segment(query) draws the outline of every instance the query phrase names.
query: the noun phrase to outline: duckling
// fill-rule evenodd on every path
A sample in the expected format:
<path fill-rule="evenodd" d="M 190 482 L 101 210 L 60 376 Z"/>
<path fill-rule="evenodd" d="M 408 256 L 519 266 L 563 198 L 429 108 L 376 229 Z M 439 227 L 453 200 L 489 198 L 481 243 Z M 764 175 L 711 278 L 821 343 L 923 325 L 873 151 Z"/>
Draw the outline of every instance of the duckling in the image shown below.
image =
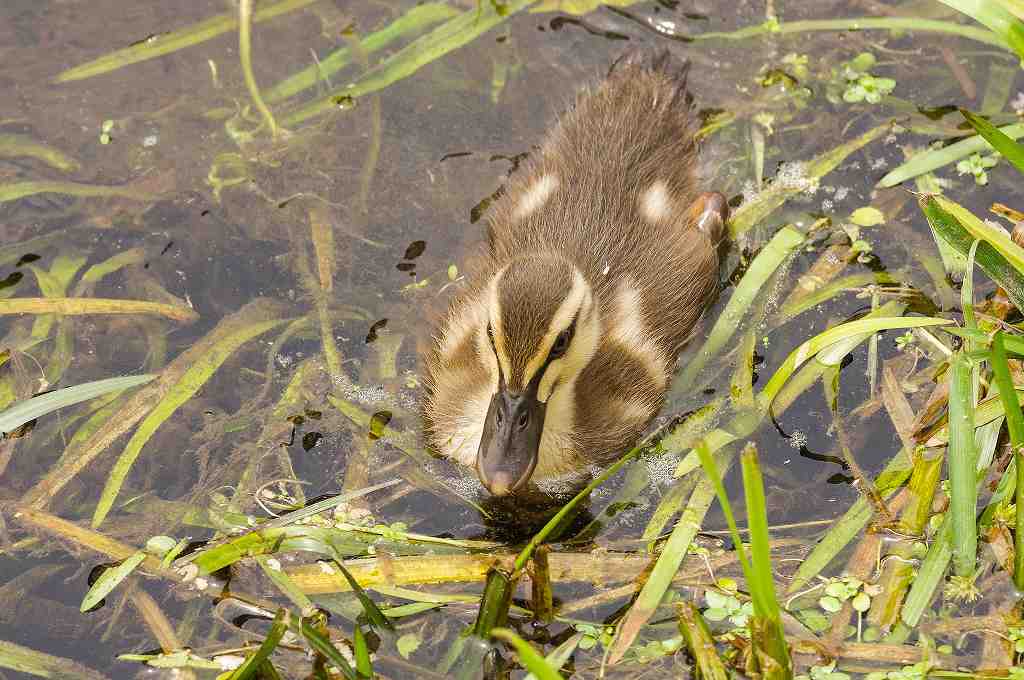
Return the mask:
<path fill-rule="evenodd" d="M 496 497 L 514 494 L 533 482 L 573 476 L 593 465 L 606 464 L 633 445 L 662 406 L 678 354 L 718 288 L 718 250 L 728 213 L 726 198 L 716 192 L 699 193 L 697 123 L 686 86 L 687 64 L 680 67 L 668 53 L 631 55 L 619 61 L 596 88 L 579 96 L 576 103 L 511 179 L 489 214 L 487 242 L 440 322 L 424 359 L 426 369 L 424 415 L 428 443 L 438 454 L 473 468 L 485 488 Z"/>

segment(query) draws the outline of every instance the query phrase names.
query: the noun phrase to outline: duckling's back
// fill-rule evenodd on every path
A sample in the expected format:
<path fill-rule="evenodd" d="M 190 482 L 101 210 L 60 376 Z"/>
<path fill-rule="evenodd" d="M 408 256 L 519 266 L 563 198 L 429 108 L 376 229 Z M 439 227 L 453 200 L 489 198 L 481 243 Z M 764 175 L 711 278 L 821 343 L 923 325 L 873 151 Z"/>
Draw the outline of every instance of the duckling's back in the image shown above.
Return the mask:
<path fill-rule="evenodd" d="M 635 53 L 617 62 L 606 79 L 592 91 L 583 93 L 521 170 L 514 175 L 501 199 L 494 206 L 489 225 L 490 252 L 494 266 L 528 253 L 560 253 L 580 268 L 600 300 L 614 300 L 624 280 L 635 286 L 647 329 L 652 329 L 673 361 L 716 288 L 718 268 L 717 247 L 723 236 L 725 204 L 716 207 L 723 219 L 702 221 L 699 203 L 697 125 L 686 85 L 687 66 L 666 53 Z"/>
<path fill-rule="evenodd" d="M 529 481 L 560 477 L 612 459 L 632 445 L 662 405 L 676 357 L 717 287 L 718 250 L 727 209 L 722 195 L 698 193 L 696 125 L 686 90 L 685 70 L 664 53 L 655 57 L 636 56 L 622 60 L 599 86 L 583 94 L 511 180 L 490 213 L 487 249 L 470 261 L 466 284 L 452 301 L 428 352 L 424 414 L 429 441 L 439 453 L 476 468 L 492 493 L 509 493 Z M 502 414 L 526 407 L 533 409 L 521 420 Z"/>

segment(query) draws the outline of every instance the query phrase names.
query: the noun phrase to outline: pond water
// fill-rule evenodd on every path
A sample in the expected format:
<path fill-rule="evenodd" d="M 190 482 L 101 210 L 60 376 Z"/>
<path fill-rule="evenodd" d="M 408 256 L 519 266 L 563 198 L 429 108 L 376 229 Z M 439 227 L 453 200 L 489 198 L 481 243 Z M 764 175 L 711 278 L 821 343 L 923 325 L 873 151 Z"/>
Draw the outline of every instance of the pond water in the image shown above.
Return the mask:
<path fill-rule="evenodd" d="M 768 283 L 736 335 L 693 381 L 678 385 L 656 426 L 730 395 L 743 336 L 757 341 L 752 370 L 759 390 L 796 345 L 837 323 L 891 300 L 923 313 L 959 309 L 959 284 L 946 280 L 933 238 L 907 184 L 882 191 L 875 184 L 916 150 L 968 135 L 956 105 L 1011 123 L 1020 100 L 1017 58 L 1006 50 L 954 34 L 919 31 L 804 30 L 736 36 L 737 29 L 810 20 L 913 17 L 967 26 L 971 20 L 936 2 L 823 1 L 782 3 L 663 0 L 569 14 L 590 2 L 510 3 L 503 19 L 488 2 L 257 2 L 256 10 L 290 6 L 252 26 L 252 67 L 281 129 L 275 139 L 263 124 L 246 90 L 232 2 L 5 1 L 0 11 L 0 302 L 33 298 L 139 300 L 163 307 L 55 316 L 47 306 L 0 315 L 0 350 L 12 350 L 0 373 L 0 408 L 48 389 L 126 374 L 162 373 L 137 396 L 108 397 L 42 417 L 28 435 L 1 441 L 0 640 L 59 657 L 54 677 L 186 677 L 116 656 L 157 650 L 170 639 L 209 657 L 263 635 L 217 605 L 232 590 L 294 608 L 251 558 L 235 563 L 229 585 L 203 593 L 169 578 L 132 576 L 90 613 L 78 612 L 95 567 L 125 557 L 96 543 L 105 537 L 136 550 L 156 535 L 201 542 L 315 499 L 398 479 L 396 484 L 349 503 L 343 521 L 378 528 L 347 555 L 376 554 L 384 573 L 412 546 L 407 533 L 480 543 L 420 543 L 417 551 L 500 553 L 483 540 L 517 545 L 541 526 L 545 512 L 489 502 L 471 472 L 425 454 L 419 439 L 420 348 L 430 341 L 430 320 L 460 284 L 466 253 L 484 237 L 488 202 L 582 88 L 597 81 L 627 48 L 663 48 L 690 62 L 689 85 L 704 126 L 707 184 L 738 206 L 769 186 L 804 185 L 732 244 L 722 270 L 723 291 L 680 366 L 691 361 L 756 253 L 784 223 L 815 231 Z M 789 573 L 827 527 L 861 497 L 835 431 L 827 395 L 817 382 L 746 438 L 758 445 L 781 574 Z M 904 350 L 891 330 L 844 359 L 837 401 L 856 462 L 872 478 L 896 454 L 901 442 L 880 397 L 884 364 L 916 407 L 930 391 L 929 347 Z M 648 454 L 600 487 L 574 526 L 585 533 L 560 552 L 644 556 L 652 514 L 672 491 L 680 454 Z M 399 635 L 420 645 L 406 657 L 381 647 L 383 677 L 445 677 L 444 658 L 477 605 L 457 603 L 397 619 Z M 561 604 L 599 595 L 548 627 L 523 627 L 546 652 L 578 631 L 616 621 L 633 591 L 600 598 L 624 580 L 589 572 L 554 586 Z M 77 80 L 59 75 L 116 49 L 167 44 L 177 31 L 223 13 L 226 28 L 205 40 Z M 987 172 L 987 186 L 949 165 L 935 172 L 947 191 L 980 216 L 1019 185 L 1004 161 Z M 402 47 L 466 11 L 495 24 L 457 50 L 419 50 L 417 68 L 388 68 Z M 798 312 L 788 303 L 800 277 L 830 263 L 850 277 L 848 290 Z M 604 677 L 677 677 L 691 668 L 684 654 L 647 647 Z M 800 165 L 892 119 L 897 125 L 850 154 L 818 182 Z M 341 632 L 360 608 L 350 595 L 316 598 Z M 713 556 L 730 547 L 717 504 L 702 525 Z M 603 649 L 576 650 L 573 677 L 599 677 Z M 283 677 L 308 677 L 312 662 L 298 650 L 277 666 Z M 644 632 L 644 641 L 678 636 L 670 612 Z M 482 582 L 470 578 L 427 591 L 479 595 Z M 855 209 L 880 208 L 883 224 L 857 227 Z M 310 563 L 315 557 L 292 550 L 277 556 L 287 564 Z M 289 94 L 290 76 L 306 70 L 310 86 Z M 381 603 L 406 603 L 400 595 L 370 591 Z M 995 291 L 988 279 L 975 283 L 977 299 Z M 740 500 L 743 487 L 734 473 L 726 486 Z M 716 31 L 739 39 L 687 39 Z M 59 518 L 96 533 L 76 536 Z M 216 677 L 215 670 L 193 668 L 194 677 Z M 108 512 L 96 513 L 106 488 Z"/>

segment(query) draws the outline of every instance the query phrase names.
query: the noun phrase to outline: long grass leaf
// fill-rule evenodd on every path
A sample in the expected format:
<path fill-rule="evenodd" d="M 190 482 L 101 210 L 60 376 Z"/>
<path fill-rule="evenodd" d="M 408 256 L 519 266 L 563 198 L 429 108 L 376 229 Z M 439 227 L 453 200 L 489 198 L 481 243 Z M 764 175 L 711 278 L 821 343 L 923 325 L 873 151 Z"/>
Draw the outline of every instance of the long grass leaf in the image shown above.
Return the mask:
<path fill-rule="evenodd" d="M 157 376 L 151 374 L 126 376 L 95 381 L 57 390 L 25 400 L 0 413 L 0 433 L 11 432 L 26 423 L 62 408 L 90 400 L 97 397 L 135 387 L 149 382 Z"/>
<path fill-rule="evenodd" d="M 714 638 L 706 622 L 697 607 L 689 602 L 683 602 L 678 605 L 679 609 L 679 629 L 695 662 L 700 677 L 704 680 L 728 680 L 730 676 L 724 664 L 717 651 Z"/>
<path fill-rule="evenodd" d="M 975 153 L 987 151 L 993 148 L 984 137 L 979 135 L 967 138 L 942 148 L 924 151 L 915 155 L 906 162 L 885 175 L 876 185 L 882 188 L 893 187 L 905 181 L 943 167 Z M 1024 123 L 1017 123 L 999 128 L 1000 131 L 1010 139 L 1016 139 L 1024 135 Z"/>
<path fill-rule="evenodd" d="M 975 241 L 979 241 L 974 259 L 984 272 L 1004 289 L 1012 301 L 1019 307 L 1024 307 L 1024 270 L 1018 269 L 999 248 L 1005 246 L 1005 242 L 1000 239 L 1001 233 L 974 218 L 969 227 L 958 217 L 968 211 L 962 210 L 956 214 L 947 209 L 947 205 L 953 202 L 940 202 L 936 196 L 929 195 L 920 197 L 919 205 L 934 233 L 955 251 L 966 257 Z"/>
<path fill-rule="evenodd" d="M 379 51 L 398 39 L 444 20 L 449 19 L 458 14 L 457 10 L 446 3 L 440 2 L 428 2 L 413 7 L 383 28 L 361 38 L 359 42 L 360 49 L 368 55 Z M 315 63 L 276 84 L 264 93 L 267 102 L 272 103 L 285 99 L 315 85 L 343 68 L 351 62 L 353 56 L 351 47 L 345 46 L 320 59 Z"/>
<path fill-rule="evenodd" d="M 562 668 L 571 657 L 578 647 L 584 636 L 584 633 L 576 633 L 561 644 L 545 656 L 548 667 L 557 671 Z M 539 680 L 538 676 L 531 672 L 523 680 Z"/>
<path fill-rule="evenodd" d="M 932 599 L 952 556 L 953 531 L 951 518 L 948 514 L 930 546 L 918 570 L 902 607 L 900 617 L 903 623 L 912 628 L 917 625 Z"/>
<path fill-rule="evenodd" d="M 285 609 L 279 609 L 264 640 L 254 653 L 249 656 L 245 661 L 228 676 L 226 680 L 246 680 L 257 677 L 262 664 L 267 661 L 279 643 L 287 629 L 286 614 Z"/>
<path fill-rule="evenodd" d="M 807 237 L 792 226 L 785 226 L 777 232 L 771 240 L 757 255 L 733 292 L 725 308 L 719 316 L 699 351 L 692 358 L 675 384 L 682 389 L 691 386 L 699 373 L 708 362 L 717 359 L 722 350 L 737 331 L 739 320 L 744 318 L 757 295 L 765 290 L 767 282 L 792 253 Z"/>
<path fill-rule="evenodd" d="M 73 678 L 77 680 L 108 680 L 108 676 L 69 659 L 55 656 L 11 642 L 0 640 L 0 667 L 33 676 L 45 678 Z"/>
<path fill-rule="evenodd" d="M 690 40 L 743 40 L 766 35 L 782 35 L 808 32 L 877 30 L 934 32 L 961 36 L 975 41 L 1006 49 L 1008 47 L 1005 41 L 991 31 L 983 28 L 944 21 L 914 17 L 858 17 L 833 19 L 777 22 L 773 21 L 747 27 L 730 32 L 709 32 L 687 36 Z"/>
<path fill-rule="evenodd" d="M 375 92 L 411 75 L 424 66 L 465 45 L 522 9 L 532 4 L 536 0 L 512 0 L 503 4 L 500 11 L 493 3 L 485 2 L 467 10 L 417 39 L 364 74 L 353 83 L 333 91 L 326 96 L 296 110 L 285 118 L 284 125 L 293 126 L 337 108 L 342 102 Z"/>
<path fill-rule="evenodd" d="M 16 134 L 0 134 L 0 157 L 25 157 L 34 158 L 43 162 L 58 170 L 70 172 L 80 169 L 80 163 L 76 160 L 51 146 L 42 143 L 28 136 Z"/>
<path fill-rule="evenodd" d="M 490 632 L 493 636 L 512 645 L 515 649 L 522 665 L 539 680 L 562 680 L 561 674 L 548 663 L 532 646 L 513 631 L 505 628 L 495 628 Z"/>
<path fill-rule="evenodd" d="M 943 3 L 971 17 L 988 28 L 1008 45 L 1019 57 L 1024 58 L 1024 25 L 1009 11 L 997 1 L 989 0 L 939 0 Z"/>
<path fill-rule="evenodd" d="M 791 197 L 804 192 L 817 185 L 818 181 L 834 169 L 851 154 L 889 131 L 891 126 L 886 123 L 873 128 L 856 138 L 824 153 L 803 164 L 803 173 L 800 179 L 793 181 L 774 181 L 750 200 L 745 202 L 733 213 L 728 222 L 730 233 L 735 237 L 741 235 L 755 225 L 760 223 L 783 204 Z"/>
<path fill-rule="evenodd" d="M 65 181 L 45 180 L 31 180 L 0 185 L 0 204 L 43 193 L 57 193 L 82 198 L 105 197 L 117 197 L 146 202 L 150 202 L 160 199 L 159 195 L 143 191 L 135 184 L 117 185 L 109 185 L 87 184 Z"/>
<path fill-rule="evenodd" d="M 113 71 L 125 66 L 168 54 L 212 39 L 222 34 L 235 30 L 238 26 L 238 13 L 225 13 L 171 32 L 153 36 L 149 39 L 109 53 L 99 58 L 64 71 L 55 78 L 55 82 L 66 82 L 92 77 Z M 284 0 L 266 6 L 254 13 L 253 21 L 260 22 L 310 5 L 318 0 Z"/>
<path fill-rule="evenodd" d="M 337 668 L 347 680 L 359 680 L 356 672 L 337 648 L 333 645 L 329 639 L 307 621 L 303 620 L 300 626 L 300 632 L 310 645 L 312 649 L 324 657 Z"/>
<path fill-rule="evenodd" d="M 108 595 L 146 559 L 146 552 L 139 551 L 124 560 L 118 565 L 105 570 L 86 593 L 80 606 L 80 611 L 85 612 L 97 605 L 100 601 Z"/>
<path fill-rule="evenodd" d="M 254 338 L 284 323 L 283 318 L 247 324 L 226 336 L 193 364 L 140 424 L 117 461 L 107 480 L 92 519 L 92 527 L 99 526 L 111 509 L 123 483 L 142 448 L 163 422 L 172 415 L 182 405 L 194 396 L 220 366 L 242 345 Z"/>
<path fill-rule="evenodd" d="M 992 345 L 992 354 L 990 361 L 999 389 L 999 393 L 1003 403 L 1017 472 L 1016 489 L 1016 516 L 1014 560 L 1014 582 L 1018 589 L 1024 590 L 1024 473 L 1024 454 L 1024 421 L 1016 391 L 1011 375 L 1004 346 L 1004 333 L 1001 331 L 995 334 Z"/>
<path fill-rule="evenodd" d="M 340 551 L 334 550 L 335 554 L 335 563 L 340 569 L 343 575 L 358 599 L 369 622 L 376 627 L 389 631 L 394 631 L 394 627 L 390 620 L 383 614 L 379 608 L 367 594 L 366 592 L 343 564 L 344 557 Z"/>
<path fill-rule="evenodd" d="M 976 522 L 977 500 L 975 428 L 970 361 L 958 353 L 951 359 L 949 409 L 950 435 L 949 451 L 947 463 L 950 482 L 950 513 L 955 541 L 953 558 L 956 574 L 965 577 L 972 575 L 975 568 L 977 549 L 977 527 Z"/>
<path fill-rule="evenodd" d="M 644 625 L 654 613 L 680 566 L 692 541 L 696 535 L 715 496 L 715 485 L 709 477 L 705 476 L 700 481 L 692 494 L 641 591 L 621 621 L 609 652 L 609 663 L 616 663 L 628 650 Z M 735 455 L 734 447 L 728 447 L 718 453 L 719 463 L 718 469 L 724 473 L 728 471 Z"/>
<path fill-rule="evenodd" d="M 148 315 L 161 316 L 178 322 L 192 323 L 200 317 L 193 309 L 183 306 L 139 300 L 105 299 L 101 298 L 77 298 L 55 297 L 53 298 L 16 298 L 0 300 L 0 315 L 31 314 L 55 314 L 69 316 L 92 315 Z"/>
<path fill-rule="evenodd" d="M 802 364 L 822 350 L 836 343 L 848 338 L 889 329 L 926 327 L 951 324 L 950 320 L 933 317 L 872 317 L 845 323 L 827 330 L 804 342 L 792 351 L 772 376 L 758 397 L 760 403 L 764 409 L 770 404 L 789 378 Z"/>
<path fill-rule="evenodd" d="M 1009 137 L 983 117 L 961 108 L 960 113 L 982 137 L 1005 158 L 1013 164 L 1020 172 L 1024 173 L 1024 147 Z"/>
<path fill-rule="evenodd" d="M 283 570 L 279 561 L 266 555 L 254 555 L 253 558 L 267 577 L 293 604 L 297 606 L 303 616 L 312 615 L 317 609 L 310 599 L 289 577 Z"/>
<path fill-rule="evenodd" d="M 370 658 L 370 653 L 367 641 L 360 625 L 357 623 L 354 628 L 353 633 L 353 654 L 355 658 L 357 675 L 361 678 L 369 679 L 374 677 L 372 662 Z"/>
<path fill-rule="evenodd" d="M 768 512 L 764 491 L 763 481 L 758 461 L 756 449 L 752 443 L 746 446 L 741 455 L 741 465 L 751 549 L 751 576 L 748 586 L 760 610 L 754 613 L 781 625 L 779 606 L 775 596 L 767 516 Z"/>
<path fill-rule="evenodd" d="M 861 496 L 830 528 L 823 538 L 814 547 L 798 568 L 787 590 L 791 593 L 799 590 L 824 569 L 860 532 L 874 516 L 874 509 L 865 496 Z M 875 488 L 881 496 L 887 497 L 903 484 L 911 474 L 913 465 L 906 450 L 902 450 L 890 460 L 875 481 Z"/>

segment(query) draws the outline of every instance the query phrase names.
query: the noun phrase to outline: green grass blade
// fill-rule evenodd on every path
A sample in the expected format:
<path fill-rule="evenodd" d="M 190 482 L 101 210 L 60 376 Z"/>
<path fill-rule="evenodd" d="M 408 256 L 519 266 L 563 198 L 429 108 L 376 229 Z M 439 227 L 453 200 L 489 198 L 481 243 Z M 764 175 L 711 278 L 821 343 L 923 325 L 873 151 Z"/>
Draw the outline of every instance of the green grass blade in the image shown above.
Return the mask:
<path fill-rule="evenodd" d="M 616 663 L 628 650 L 644 625 L 657 608 L 682 562 L 691 543 L 696 535 L 715 496 L 715 485 L 709 477 L 705 476 L 700 481 L 690 497 L 688 504 L 682 513 L 640 593 L 620 623 L 609 653 L 609 663 Z M 718 453 L 721 470 L 726 473 L 736 454 L 732 446 Z"/>
<path fill-rule="evenodd" d="M 0 640 L 0 668 L 6 668 L 23 674 L 46 678 L 73 678 L 77 680 L 109 680 L 108 676 L 69 659 L 55 656 L 7 641 Z"/>
<path fill-rule="evenodd" d="M 728 227 L 733 237 L 741 235 L 755 225 L 760 223 L 782 205 L 792 196 L 805 192 L 809 186 L 816 186 L 818 181 L 834 169 L 851 154 L 891 130 L 891 126 L 887 123 L 878 126 L 853 139 L 806 162 L 803 175 L 805 181 L 773 182 L 755 196 L 735 210 L 728 221 Z"/>
<path fill-rule="evenodd" d="M 643 451 L 644 447 L 638 445 L 625 454 L 614 464 L 593 480 L 558 511 L 519 553 L 514 564 L 514 569 L 518 572 L 525 567 L 536 548 L 555 532 L 561 528 L 569 516 L 581 502 L 585 499 L 601 484 L 620 470 Z"/>
<path fill-rule="evenodd" d="M 246 342 L 278 326 L 287 320 L 275 319 L 247 324 L 224 337 L 208 353 L 201 357 L 186 372 L 142 422 L 129 441 L 110 474 L 93 515 L 92 524 L 94 528 L 101 524 L 111 509 L 123 483 L 142 448 L 163 422 L 172 415 L 179 407 L 192 398 L 229 356 Z"/>
<path fill-rule="evenodd" d="M 247 680 L 258 677 L 257 673 L 276 648 L 287 629 L 286 614 L 285 609 L 279 609 L 265 638 L 257 650 L 247 658 L 245 662 L 233 671 L 225 680 Z"/>
<path fill-rule="evenodd" d="M 953 535 L 951 518 L 947 515 L 940 530 L 931 544 L 912 584 L 902 607 L 900 616 L 903 623 L 912 628 L 917 625 L 932 599 L 952 556 Z"/>
<path fill-rule="evenodd" d="M 562 643 L 551 652 L 545 656 L 545 660 L 550 668 L 559 671 L 571 657 L 578 647 L 584 636 L 583 633 L 576 633 Z M 524 680 L 540 680 L 535 674 L 529 673 Z"/>
<path fill-rule="evenodd" d="M 29 136 L 14 134 L 0 134 L 0 157 L 25 157 L 34 158 L 43 162 L 56 169 L 67 172 L 72 172 L 80 169 L 80 163 L 75 159 L 67 155 L 55 148 L 37 141 Z"/>
<path fill-rule="evenodd" d="M 689 602 L 683 602 L 678 604 L 679 610 L 679 629 L 695 662 L 700 677 L 704 680 L 729 680 L 730 676 L 723 661 L 717 651 L 714 638 L 706 622 L 697 607 Z"/>
<path fill-rule="evenodd" d="M 496 566 L 488 570 L 478 613 L 472 629 L 475 636 L 485 640 L 489 638 L 491 633 L 494 628 L 506 625 L 513 592 L 515 588 L 515 581 L 512 575 Z"/>
<path fill-rule="evenodd" d="M 25 400 L 0 413 L 0 433 L 6 433 L 15 430 L 22 425 L 61 408 L 77 404 L 101 396 L 147 383 L 157 377 L 151 373 L 142 375 L 126 376 L 95 381 L 57 390 Z"/>
<path fill-rule="evenodd" d="M 748 527 L 750 532 L 751 558 L 752 571 L 748 586 L 754 599 L 755 614 L 773 620 L 781 625 L 780 610 L 775 595 L 770 549 L 770 541 L 767 516 L 768 512 L 756 447 L 751 443 L 746 446 L 741 454 L 741 466 L 744 488 Z"/>
<path fill-rule="evenodd" d="M 393 632 L 394 627 L 390 620 L 385 616 L 354 577 L 343 564 L 343 554 L 335 548 L 335 563 L 340 569 L 359 601 L 368 620 L 372 625 L 385 630 Z"/>
<path fill-rule="evenodd" d="M 80 611 L 84 612 L 94 607 L 136 569 L 146 559 L 146 552 L 139 551 L 124 560 L 117 566 L 106 569 L 87 592 L 80 606 Z"/>
<path fill-rule="evenodd" d="M 983 117 L 961 108 L 960 113 L 983 138 L 997 151 L 1017 168 L 1020 172 L 1024 173 L 1024 147 L 1009 137 Z"/>
<path fill-rule="evenodd" d="M 443 20 L 449 19 L 458 14 L 456 9 L 443 2 L 429 2 L 415 6 L 382 29 L 369 34 L 360 39 L 360 48 L 368 54 L 372 54 L 386 47 L 396 40 Z M 314 86 L 324 78 L 333 75 L 351 62 L 353 56 L 351 47 L 345 46 L 335 51 L 299 72 L 279 82 L 264 93 L 267 103 L 273 103 L 288 98 L 304 90 Z"/>
<path fill-rule="evenodd" d="M 361 627 L 357 622 L 353 632 L 353 652 L 356 662 L 356 669 L 357 675 L 361 678 L 373 678 L 374 676 L 370 653 L 366 638 Z"/>
<path fill-rule="evenodd" d="M 511 0 L 502 5 L 503 10 L 499 12 L 492 2 L 483 2 L 439 26 L 411 43 L 362 75 L 356 82 L 336 90 L 296 110 L 286 117 L 283 124 L 289 127 L 295 126 L 311 118 L 335 109 L 345 100 L 360 97 L 380 90 L 411 75 L 424 66 L 465 45 L 504 21 L 520 10 L 532 4 L 535 0 Z"/>
<path fill-rule="evenodd" d="M 971 330 L 977 329 L 977 323 L 974 311 L 974 289 L 973 285 L 974 269 L 977 253 L 977 249 L 981 241 L 975 240 L 972 244 L 968 254 L 968 261 L 964 279 L 961 288 L 961 308 L 963 313 L 965 326 Z M 974 349 L 972 341 L 965 343 L 968 350 Z"/>
<path fill-rule="evenodd" d="M 316 608 L 310 599 L 292 580 L 283 570 L 279 561 L 266 555 L 254 555 L 253 558 L 262 569 L 267 578 L 294 604 L 298 607 L 303 616 L 309 616 L 316 612 Z"/>
<path fill-rule="evenodd" d="M 976 522 L 977 498 L 975 426 L 970 362 L 959 353 L 951 359 L 949 409 L 950 437 L 947 463 L 951 490 L 950 513 L 955 540 L 953 558 L 956 575 L 967 577 L 974 573 L 977 553 L 977 526 Z"/>
<path fill-rule="evenodd" d="M 891 30 L 889 31 L 917 31 L 956 35 L 976 41 L 1005 49 L 1008 47 L 1005 41 L 988 29 L 951 22 L 915 17 L 854 17 L 850 18 L 777 22 L 767 22 L 729 32 L 709 32 L 688 36 L 691 40 L 740 40 L 769 35 L 782 35 L 808 32 L 829 31 Z"/>
<path fill-rule="evenodd" d="M 300 626 L 300 631 L 313 650 L 321 655 L 337 668 L 347 680 L 359 680 L 356 672 L 332 642 L 307 621 L 303 620 Z"/>
<path fill-rule="evenodd" d="M 1024 590 L 1024 474 L 1024 462 L 1022 454 L 1024 450 L 1024 418 L 1010 372 L 1004 345 L 1004 333 L 1000 330 L 993 339 L 990 361 L 999 389 L 999 393 L 1003 403 L 1017 471 L 1016 498 L 1016 516 L 1014 562 L 1014 582 L 1019 590 Z"/>
<path fill-rule="evenodd" d="M 987 225 L 953 202 L 933 195 L 919 197 L 919 205 L 934 233 L 953 249 L 966 257 L 975 241 L 980 241 L 976 250 L 975 260 L 985 273 L 1004 289 L 1012 301 L 1019 307 L 1024 306 L 1024 269 L 1015 264 L 1018 259 L 1024 265 L 1024 253 L 1000 232 Z M 956 211 L 951 210 L 952 205 L 957 207 Z M 1013 261 L 1006 255 L 1014 255 Z"/>
<path fill-rule="evenodd" d="M 1019 57 L 1024 58 L 1024 26 L 1016 17 L 997 1 L 989 0 L 939 0 L 943 3 L 971 17 L 988 28 L 1008 45 Z"/>
<path fill-rule="evenodd" d="M 1010 372 L 1005 348 L 1006 336 L 1005 332 L 1001 331 L 995 334 L 992 344 L 990 361 L 999 390 L 999 394 L 1004 406 L 1004 411 L 1011 440 L 1014 448 L 1024 444 L 1024 416 L 1021 412 L 1018 396 Z"/>
<path fill-rule="evenodd" d="M 238 29 L 238 13 L 225 13 L 171 32 L 159 35 L 122 49 L 111 52 L 99 58 L 64 71 L 55 78 L 55 82 L 65 82 L 78 80 L 104 74 L 132 64 L 168 54 L 212 39 L 220 35 Z M 253 21 L 260 22 L 313 4 L 318 0 L 284 0 L 263 7 L 254 14 Z"/>
<path fill-rule="evenodd" d="M 953 163 L 974 153 L 988 151 L 993 148 L 984 137 L 979 135 L 970 137 L 940 149 L 927 150 L 916 155 L 887 174 L 878 182 L 877 186 L 882 188 L 893 187 L 905 181 Z M 1010 139 L 1016 139 L 1024 135 L 1024 122 L 997 128 Z"/>
<path fill-rule="evenodd" d="M 533 675 L 539 680 L 562 680 L 562 675 L 554 668 L 527 642 L 510 629 L 502 628 L 495 628 L 490 632 L 493 636 L 505 642 L 509 643 L 515 648 L 521 664 Z"/>
<path fill-rule="evenodd" d="M 790 594 L 801 589 L 813 578 L 825 569 L 828 565 L 863 529 L 874 515 L 874 509 L 866 498 L 862 496 L 836 521 L 822 539 L 814 547 L 809 555 L 802 561 L 787 590 Z M 902 450 L 891 459 L 875 481 L 875 487 L 881 496 L 888 497 L 902 485 L 911 474 L 913 465 L 906 451 Z"/>
<path fill-rule="evenodd" d="M 950 320 L 933 317 L 872 317 L 845 323 L 827 330 L 804 342 L 794 349 L 772 376 L 758 397 L 759 403 L 766 409 L 791 376 L 802 364 L 822 350 L 846 339 L 889 329 L 926 327 L 951 324 Z"/>
<path fill-rule="evenodd" d="M 674 385 L 683 388 L 691 386 L 699 373 L 708 362 L 718 357 L 738 329 L 738 320 L 746 318 L 746 314 L 758 294 L 765 290 L 767 282 L 798 246 L 804 242 L 806 237 L 794 227 L 786 226 L 779 230 L 771 240 L 757 255 L 733 292 L 725 308 L 721 313 L 700 350 L 695 353 Z"/>

